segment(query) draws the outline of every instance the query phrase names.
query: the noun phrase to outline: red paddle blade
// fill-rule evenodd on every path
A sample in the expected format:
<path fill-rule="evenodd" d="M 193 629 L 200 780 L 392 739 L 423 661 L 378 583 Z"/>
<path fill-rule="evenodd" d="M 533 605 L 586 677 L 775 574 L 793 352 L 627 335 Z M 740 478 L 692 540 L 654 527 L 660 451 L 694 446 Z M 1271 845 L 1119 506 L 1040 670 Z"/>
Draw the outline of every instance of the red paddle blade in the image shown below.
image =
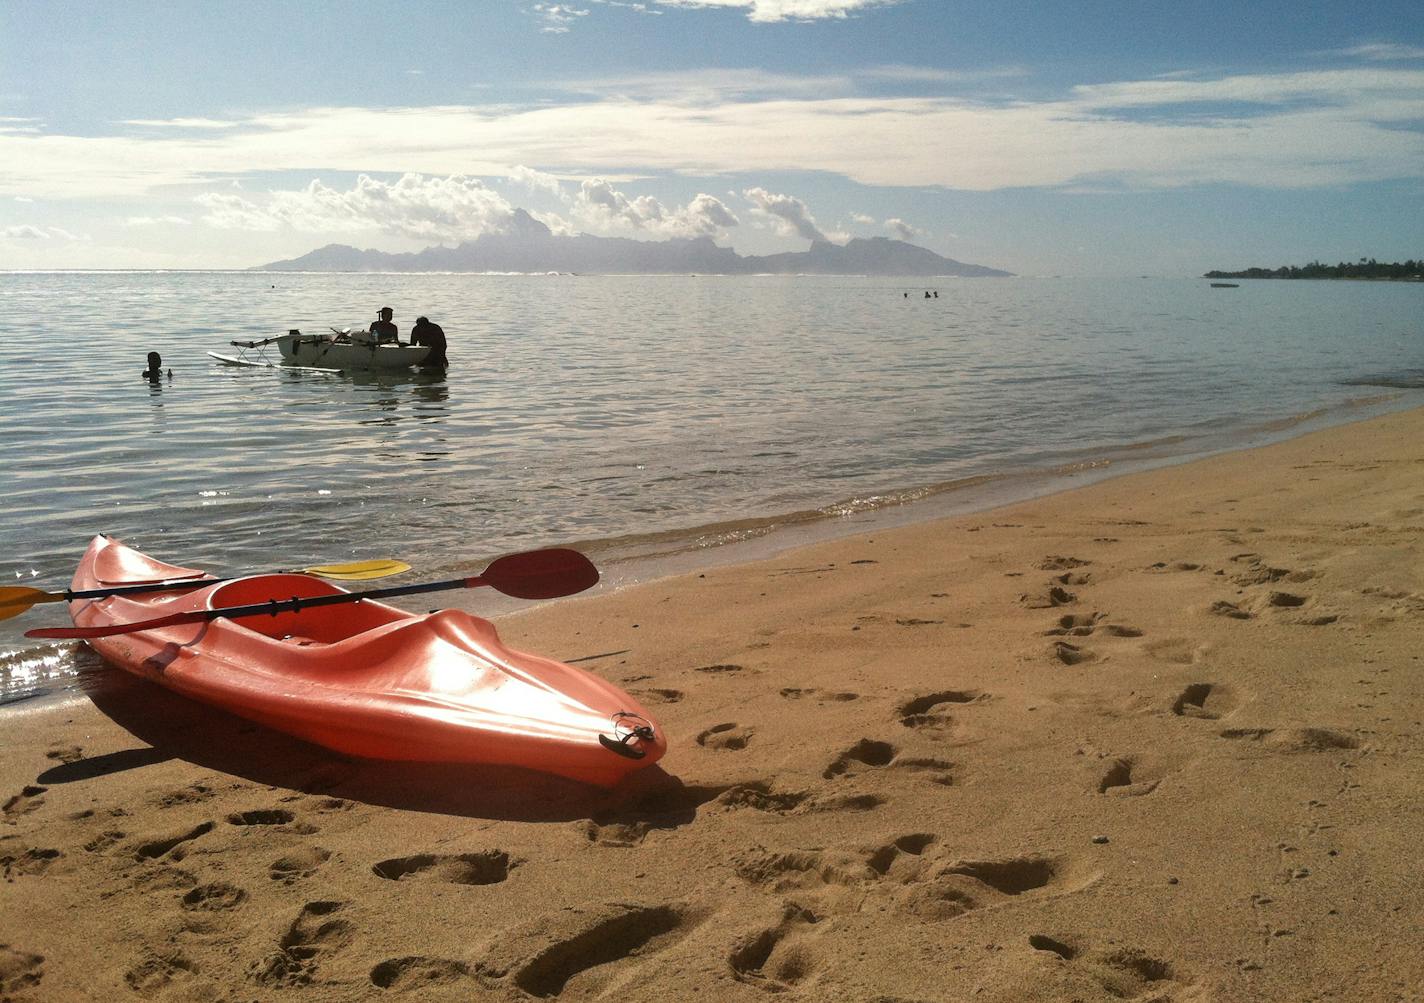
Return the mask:
<path fill-rule="evenodd" d="M 579 552 L 565 548 L 551 548 L 505 556 L 494 560 L 477 579 L 505 594 L 522 599 L 545 599 L 575 594 L 590 588 L 599 581 L 599 573 L 591 561 Z"/>

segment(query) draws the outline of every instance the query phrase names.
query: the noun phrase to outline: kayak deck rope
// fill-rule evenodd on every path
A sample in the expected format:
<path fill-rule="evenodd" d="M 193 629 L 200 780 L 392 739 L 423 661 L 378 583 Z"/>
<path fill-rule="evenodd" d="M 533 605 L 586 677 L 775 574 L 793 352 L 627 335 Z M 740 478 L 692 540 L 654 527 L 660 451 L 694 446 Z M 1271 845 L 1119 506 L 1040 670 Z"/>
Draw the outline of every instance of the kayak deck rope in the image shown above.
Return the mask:
<path fill-rule="evenodd" d="M 617 754 L 632 759 L 643 759 L 647 751 L 629 744 L 636 738 L 648 742 L 654 741 L 655 733 L 650 723 L 644 718 L 631 712 L 619 711 L 613 717 L 615 739 L 600 733 L 599 740 L 604 747 Z M 644 722 L 640 725 L 628 724 L 628 719 Z"/>

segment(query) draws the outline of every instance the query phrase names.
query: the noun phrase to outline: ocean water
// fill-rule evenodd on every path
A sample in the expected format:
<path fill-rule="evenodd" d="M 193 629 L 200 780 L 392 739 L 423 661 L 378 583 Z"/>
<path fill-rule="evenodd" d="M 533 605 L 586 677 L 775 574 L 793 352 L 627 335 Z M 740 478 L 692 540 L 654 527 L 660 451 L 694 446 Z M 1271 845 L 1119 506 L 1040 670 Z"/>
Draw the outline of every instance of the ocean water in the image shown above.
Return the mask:
<path fill-rule="evenodd" d="M 651 554 L 710 560 L 738 541 L 775 539 L 789 527 L 830 534 L 1060 484 L 1066 478 L 1166 461 L 1424 401 L 1424 285 L 1336 282 L 1243 282 L 1239 289 L 1211 289 L 1204 280 L 904 280 L 845 277 L 664 277 L 141 272 L 0 274 L 8 333 L 0 342 L 0 580 L 59 591 L 92 534 L 106 531 L 165 559 L 228 574 L 379 556 L 404 558 L 425 578 L 472 572 L 502 552 L 575 543 L 605 566 L 628 567 Z M 366 323 L 387 303 L 404 333 L 421 313 L 443 325 L 451 342 L 449 374 L 345 377 L 226 367 L 206 357 L 236 341 Z M 74 645 L 38 645 L 19 636 L 27 626 L 67 623 L 62 605 L 46 605 L 0 624 L 0 702 L 69 687 L 97 664 Z M 160 351 L 174 378 L 152 386 L 140 377 L 148 350 Z"/>

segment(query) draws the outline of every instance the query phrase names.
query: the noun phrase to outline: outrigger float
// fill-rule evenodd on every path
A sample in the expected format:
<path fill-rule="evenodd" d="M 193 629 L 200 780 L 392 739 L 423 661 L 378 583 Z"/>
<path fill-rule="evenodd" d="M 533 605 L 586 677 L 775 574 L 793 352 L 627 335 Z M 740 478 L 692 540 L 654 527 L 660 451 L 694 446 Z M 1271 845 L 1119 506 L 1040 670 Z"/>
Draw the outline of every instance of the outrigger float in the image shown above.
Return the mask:
<path fill-rule="evenodd" d="M 285 335 L 253 341 L 230 341 L 231 345 L 239 349 L 237 356 L 207 352 L 210 357 L 229 365 L 286 369 L 329 374 L 357 371 L 388 371 L 406 369 L 420 365 L 430 353 L 429 347 L 377 341 L 376 335 L 368 330 L 332 329 L 332 334 L 305 335 L 295 328 Z M 267 356 L 267 349 L 275 345 L 282 361 L 274 361 Z M 255 351 L 255 357 L 248 352 Z"/>

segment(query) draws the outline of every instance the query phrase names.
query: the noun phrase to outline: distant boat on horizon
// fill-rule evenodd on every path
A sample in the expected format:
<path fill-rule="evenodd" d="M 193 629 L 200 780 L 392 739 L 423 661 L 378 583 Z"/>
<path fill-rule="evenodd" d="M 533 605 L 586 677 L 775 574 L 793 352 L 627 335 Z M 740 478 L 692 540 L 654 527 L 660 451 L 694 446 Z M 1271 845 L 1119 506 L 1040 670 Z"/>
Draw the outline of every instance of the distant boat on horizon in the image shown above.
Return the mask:
<path fill-rule="evenodd" d="M 1209 284 L 1213 288 L 1239 288 L 1239 284 L 1235 283 L 1213 282 Z"/>

